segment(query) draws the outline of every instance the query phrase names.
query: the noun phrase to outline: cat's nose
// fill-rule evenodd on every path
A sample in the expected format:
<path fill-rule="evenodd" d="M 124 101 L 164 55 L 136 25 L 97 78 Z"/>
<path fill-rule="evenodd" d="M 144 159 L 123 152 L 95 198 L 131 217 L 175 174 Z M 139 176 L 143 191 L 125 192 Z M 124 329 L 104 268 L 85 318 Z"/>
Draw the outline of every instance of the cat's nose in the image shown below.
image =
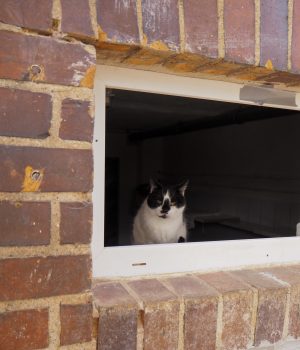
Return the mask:
<path fill-rule="evenodd" d="M 163 204 L 161 209 L 161 213 L 164 214 L 168 213 L 169 209 L 170 211 L 170 206 L 169 201 L 170 200 L 166 199 Z"/>
<path fill-rule="evenodd" d="M 161 213 L 164 214 L 168 213 L 169 209 L 168 207 L 164 207 L 161 209 Z"/>

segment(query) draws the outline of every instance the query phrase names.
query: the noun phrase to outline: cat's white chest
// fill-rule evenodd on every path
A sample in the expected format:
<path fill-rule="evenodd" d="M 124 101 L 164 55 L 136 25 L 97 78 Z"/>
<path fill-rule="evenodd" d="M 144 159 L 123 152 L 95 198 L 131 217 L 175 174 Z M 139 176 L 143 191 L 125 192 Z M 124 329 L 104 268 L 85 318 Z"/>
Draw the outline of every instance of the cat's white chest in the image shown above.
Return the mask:
<path fill-rule="evenodd" d="M 137 214 L 134 220 L 133 231 L 134 243 L 137 244 L 165 243 L 177 243 L 180 236 L 186 239 L 186 227 L 183 221 L 183 209 L 174 209 L 174 211 L 170 213 L 170 216 L 164 219 L 154 214 L 148 207 L 146 203 L 144 202 Z"/>

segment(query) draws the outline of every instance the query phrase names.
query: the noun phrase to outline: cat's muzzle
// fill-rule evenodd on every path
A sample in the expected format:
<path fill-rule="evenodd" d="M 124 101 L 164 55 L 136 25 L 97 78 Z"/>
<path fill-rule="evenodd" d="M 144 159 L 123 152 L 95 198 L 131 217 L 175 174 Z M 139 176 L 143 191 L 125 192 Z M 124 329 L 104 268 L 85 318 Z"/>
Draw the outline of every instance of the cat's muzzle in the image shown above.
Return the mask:
<path fill-rule="evenodd" d="M 167 218 L 167 214 L 163 214 L 158 217 L 165 219 Z"/>

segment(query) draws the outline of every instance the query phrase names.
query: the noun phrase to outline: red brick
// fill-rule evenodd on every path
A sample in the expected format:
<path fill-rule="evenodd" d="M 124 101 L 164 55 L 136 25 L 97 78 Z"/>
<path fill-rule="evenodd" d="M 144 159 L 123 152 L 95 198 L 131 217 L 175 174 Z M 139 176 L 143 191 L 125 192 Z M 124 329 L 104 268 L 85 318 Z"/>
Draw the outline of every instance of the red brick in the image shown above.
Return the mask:
<path fill-rule="evenodd" d="M 203 55 L 215 58 L 218 57 L 218 21 L 217 0 L 183 0 L 184 8 L 185 32 L 186 50 L 195 53 L 199 53 Z"/>
<path fill-rule="evenodd" d="M 268 341 L 273 344 L 282 339 L 283 327 L 286 303 L 287 292 L 282 289 L 278 289 L 278 290 L 267 293 L 259 297 L 259 303 L 257 313 L 257 321 L 255 333 L 255 340 L 254 345 L 258 345 L 264 342 L 264 341 Z"/>
<path fill-rule="evenodd" d="M 225 0 L 224 5 L 224 19 L 225 41 L 225 57 L 229 60 L 241 63 L 251 64 L 255 64 L 255 6 L 253 0 L 246 0 L 242 1 L 236 0 Z"/>
<path fill-rule="evenodd" d="M 241 291 L 237 293 L 233 293 L 227 294 L 223 296 L 223 304 L 222 327 L 222 333 L 221 337 L 222 341 L 222 349 L 226 350 L 230 350 L 235 348 L 240 349 L 246 349 L 251 344 L 252 338 L 252 323 L 253 303 L 253 294 L 251 290 L 246 291 Z"/>
<path fill-rule="evenodd" d="M 137 339 L 137 330 L 138 310 L 135 308 L 101 308 L 99 312 L 99 321 L 98 344 L 99 349 L 108 350 L 132 350 L 136 349 Z"/>
<path fill-rule="evenodd" d="M 164 44 L 169 48 L 173 50 L 179 50 L 179 19 L 178 0 L 159 0 L 155 1 L 151 0 L 142 0 L 142 7 L 143 31 L 147 39 L 147 43 L 150 45 L 156 42 L 159 42 Z"/>
<path fill-rule="evenodd" d="M 177 348 L 178 344 L 178 340 L 179 304 L 174 302 L 169 302 L 162 306 L 148 304 L 145 308 L 143 317 L 144 325 L 144 350 L 161 349 L 172 350 Z"/>
<path fill-rule="evenodd" d="M 52 7 L 53 1 L 51 0 L 44 1 L 38 0 L 28 0 L 24 1 L 16 0 L 1 0 L 0 22 L 18 26 L 26 28 L 35 29 L 45 31 L 49 31 L 52 26 Z"/>
<path fill-rule="evenodd" d="M 288 0 L 265 0 L 261 2 L 261 21 L 260 44 L 260 63 L 263 67 L 269 59 L 271 60 L 273 65 L 276 69 L 283 70 L 287 70 L 288 42 Z"/>
<path fill-rule="evenodd" d="M 91 142 L 93 137 L 93 130 L 94 120 L 91 116 L 90 106 L 90 102 L 70 99 L 65 99 L 62 103 L 61 119 L 61 124 L 59 134 L 59 136 L 63 139 L 86 141 Z"/>
<path fill-rule="evenodd" d="M 199 278 L 207 283 L 212 286 L 222 294 L 233 292 L 236 292 L 244 290 L 246 291 L 249 290 L 249 286 L 243 282 L 241 280 L 230 274 L 225 272 L 217 272 L 215 273 L 211 273 L 198 275 Z"/>
<path fill-rule="evenodd" d="M 89 4 L 89 0 L 61 0 L 62 15 L 61 30 L 66 33 L 76 36 L 83 37 L 95 37 L 95 34 L 93 30 L 91 20 L 91 16 Z"/>
<path fill-rule="evenodd" d="M 139 34 L 137 18 L 136 1 L 134 0 L 128 0 L 124 1 L 120 0 L 113 1 L 109 0 L 96 0 L 97 6 L 97 13 L 98 23 L 101 29 L 105 34 L 107 40 L 122 43 L 139 43 Z"/>
<path fill-rule="evenodd" d="M 120 283 L 97 283 L 93 288 L 94 303 L 99 312 L 99 324 L 98 341 L 99 349 L 117 350 L 122 349 L 127 350 L 136 349 L 137 333 L 137 325 L 139 312 L 137 303 L 135 300 Z"/>
<path fill-rule="evenodd" d="M 1 341 L 0 348 L 4 350 L 28 350 L 39 349 L 48 347 L 48 310 L 44 309 L 40 310 L 31 310 L 17 311 L 0 314 L 0 337 Z"/>
<path fill-rule="evenodd" d="M 85 45 L 78 43 L 71 43 L 59 40 L 51 37 L 33 36 L 14 32 L 0 31 L 0 78 L 7 79 L 41 82 L 77 86 L 82 86 L 92 88 L 94 79 L 95 69 L 95 54 L 88 52 Z"/>
<path fill-rule="evenodd" d="M 173 301 L 177 299 L 175 295 L 171 292 L 163 285 L 159 281 L 155 279 L 148 279 L 144 280 L 139 280 L 128 282 L 128 284 L 139 296 L 143 300 L 145 304 L 150 303 L 170 301 Z"/>
<path fill-rule="evenodd" d="M 218 295 L 217 291 L 201 280 L 194 277 L 188 276 L 183 276 L 179 277 L 175 277 L 167 279 L 167 282 L 171 285 L 173 290 L 174 290 L 175 294 L 182 298 L 187 299 L 196 299 L 210 297 L 217 297 Z"/>
<path fill-rule="evenodd" d="M 52 103 L 50 95 L 42 93 L 36 93 L 28 91 L 0 87 L 0 98 L 1 102 L 0 109 L 0 135 L 3 136 L 26 137 L 31 138 L 45 138 L 49 135 L 52 113 Z"/>
<path fill-rule="evenodd" d="M 201 281 L 189 276 L 182 276 L 184 277 L 171 278 L 167 280 L 172 287 L 174 291 L 179 297 L 184 299 L 185 308 L 184 315 L 184 349 L 189 350 L 215 350 L 216 344 L 217 315 L 218 301 L 218 293 L 212 288 Z"/>
<path fill-rule="evenodd" d="M 116 282 L 117 283 L 96 283 L 93 287 L 93 293 L 95 305 L 98 307 L 107 307 L 105 308 L 124 306 L 128 307 L 133 306 L 131 307 L 137 306 L 137 302 L 126 290 L 120 283 Z"/>
<path fill-rule="evenodd" d="M 60 332 L 60 345 L 66 345 L 85 342 L 91 341 L 92 337 L 92 323 L 93 319 L 92 314 L 92 304 L 88 304 L 78 305 L 61 305 L 60 308 L 61 334 Z"/>
<path fill-rule="evenodd" d="M 289 322 L 289 335 L 295 339 L 300 338 L 300 268 L 299 264 L 294 266 L 288 267 L 285 266 L 266 270 L 267 272 L 273 275 L 277 278 L 289 284 L 291 289 L 290 294 L 290 299 Z"/>
<path fill-rule="evenodd" d="M 258 301 L 257 316 L 255 334 L 254 345 L 257 346 L 266 341 L 270 342 L 272 344 L 277 342 L 282 338 L 287 296 L 288 290 L 285 285 L 279 282 L 270 275 L 262 271 L 248 270 L 243 271 L 237 271 L 232 274 L 240 277 L 244 281 L 250 284 L 258 290 Z"/>
<path fill-rule="evenodd" d="M 253 292 L 250 287 L 230 274 L 222 272 L 200 275 L 198 276 L 205 281 L 218 290 L 222 294 L 223 298 L 222 330 L 221 336 L 222 342 L 222 349 L 229 350 L 236 348 L 241 349 L 246 349 L 250 343 L 252 334 L 251 323 L 253 308 Z"/>
<path fill-rule="evenodd" d="M 79 243 L 84 244 L 90 243 L 92 230 L 92 203 L 88 202 L 80 203 L 81 202 L 69 203 L 61 203 L 60 206 L 61 213 L 60 230 L 60 240 L 61 244 Z"/>
<path fill-rule="evenodd" d="M 292 71 L 296 73 L 300 73 L 300 25 L 299 21 L 300 15 L 300 1 L 298 0 L 299 1 L 294 1 L 293 8 L 293 17 L 292 38 L 291 59 L 292 65 Z"/>
<path fill-rule="evenodd" d="M 157 349 L 161 349 L 172 350 L 177 348 L 178 340 L 179 305 L 176 296 L 167 289 L 157 280 L 153 279 L 141 280 L 128 282 L 128 285 L 138 294 L 139 298 L 143 301 L 144 309 L 142 317 L 144 328 L 144 350 Z"/>
<path fill-rule="evenodd" d="M 0 182 L 0 192 L 18 192 L 22 190 L 29 192 L 37 191 L 54 192 L 89 192 L 92 188 L 92 175 L 93 169 L 92 154 L 90 150 L 52 149 L 28 147 L 0 146 L 0 164 L 2 164 Z M 42 175 L 36 179 L 31 177 L 31 173 L 36 170 Z"/>
<path fill-rule="evenodd" d="M 41 257 L 34 258 L 14 259 L 5 259 L 0 261 L 0 300 L 3 301 L 33 298 L 41 298 L 51 296 L 84 292 L 90 288 L 90 277 L 91 269 L 90 258 L 87 256 L 59 256 L 57 257 L 49 257 L 45 258 Z"/>
<path fill-rule="evenodd" d="M 236 276 L 246 283 L 253 286 L 258 289 L 263 291 L 265 290 L 269 290 L 285 288 L 285 286 L 277 281 L 264 270 L 242 270 L 240 271 L 234 271 L 230 274 L 233 276 Z"/>
<path fill-rule="evenodd" d="M 0 221 L 1 225 L 0 246 L 17 246 L 40 245 L 47 245 L 50 241 L 50 234 L 51 210 L 50 203 L 42 202 L 14 202 L 2 201 L 0 204 Z"/>

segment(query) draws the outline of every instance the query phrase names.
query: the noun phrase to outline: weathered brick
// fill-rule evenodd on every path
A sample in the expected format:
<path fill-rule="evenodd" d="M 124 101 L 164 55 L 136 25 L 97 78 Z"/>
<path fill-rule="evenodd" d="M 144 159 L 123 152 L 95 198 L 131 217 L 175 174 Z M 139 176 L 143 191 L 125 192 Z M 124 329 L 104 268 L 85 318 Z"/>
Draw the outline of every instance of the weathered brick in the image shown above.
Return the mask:
<path fill-rule="evenodd" d="M 295 265 L 290 267 L 280 267 L 264 270 L 269 274 L 282 281 L 290 285 L 290 300 L 289 321 L 289 327 L 288 331 L 290 336 L 296 339 L 300 337 L 300 265 Z"/>
<path fill-rule="evenodd" d="M 1 338 L 0 348 L 4 350 L 28 350 L 39 349 L 48 347 L 48 310 L 44 309 L 36 310 L 29 310 L 9 312 L 0 314 L 0 340 Z"/>
<path fill-rule="evenodd" d="M 260 45 L 260 64 L 265 65 L 269 59 L 271 60 L 274 67 L 280 70 L 287 70 L 288 41 L 288 0 L 265 0 L 261 2 L 261 22 Z"/>
<path fill-rule="evenodd" d="M 218 272 L 214 273 L 211 273 L 201 274 L 197 276 L 207 283 L 212 286 L 222 294 L 244 290 L 249 290 L 249 286 L 243 282 L 239 279 L 232 275 L 224 272 Z"/>
<path fill-rule="evenodd" d="M 156 279 L 151 279 L 147 280 L 141 280 L 128 282 L 128 284 L 138 295 L 143 302 L 144 306 L 143 318 L 144 330 L 144 350 L 157 349 L 161 349 L 172 350 L 177 348 L 178 338 L 179 303 L 175 295 L 167 289 Z"/>
<path fill-rule="evenodd" d="M 61 30 L 66 33 L 76 36 L 83 37 L 90 37 L 94 38 L 95 34 L 92 27 L 91 19 L 91 15 L 89 3 L 89 0 L 61 0 L 62 16 L 61 26 Z"/>
<path fill-rule="evenodd" d="M 253 292 L 250 287 L 233 276 L 223 272 L 214 273 L 199 275 L 200 278 L 205 281 L 218 290 L 222 294 L 223 298 L 222 329 L 221 333 L 222 349 L 226 350 L 237 349 L 246 349 L 249 345 L 251 341 L 252 330 L 251 327 L 251 320 L 253 309 Z"/>
<path fill-rule="evenodd" d="M 0 99 L 1 103 L 0 108 L 0 135 L 3 136 L 24 137 L 33 138 L 45 138 L 49 135 L 49 131 L 51 123 L 52 111 L 52 105 L 51 96 L 47 94 L 8 88 L 0 87 Z"/>
<path fill-rule="evenodd" d="M 203 56 L 193 54 L 189 53 L 185 53 L 181 54 L 176 54 L 178 55 L 171 54 L 172 56 L 168 59 L 166 58 L 164 64 L 163 62 L 163 66 L 173 71 L 182 73 L 185 72 L 194 72 L 201 66 L 211 63 L 212 60 L 210 58 L 206 58 Z"/>
<path fill-rule="evenodd" d="M 51 210 L 50 203 L 44 202 L 14 202 L 2 201 L 0 204 L 0 221 L 1 225 L 0 242 L 0 246 L 17 246 L 40 245 L 47 245 L 50 241 L 50 221 Z"/>
<path fill-rule="evenodd" d="M 90 302 L 89 304 L 75 305 L 60 305 L 60 320 L 61 324 L 60 343 L 62 345 L 66 345 L 85 342 L 91 341 L 92 337 L 92 320 L 93 322 L 92 313 L 92 305 Z"/>
<path fill-rule="evenodd" d="M 215 350 L 216 346 L 217 313 L 218 299 L 218 293 L 212 288 L 205 284 L 201 281 L 189 276 L 182 276 L 184 277 L 171 278 L 167 280 L 172 287 L 174 291 L 179 297 L 184 299 L 185 308 L 184 315 L 184 349 L 189 350 Z"/>
<path fill-rule="evenodd" d="M 165 63 L 169 57 L 174 56 L 174 53 L 171 51 L 162 51 L 154 50 L 150 48 L 146 47 L 141 47 L 140 49 L 136 50 L 129 55 L 128 56 L 124 61 L 127 64 L 138 65 L 149 66 L 158 64 Z"/>
<path fill-rule="evenodd" d="M 241 349 L 245 349 L 251 344 L 252 332 L 251 326 L 253 307 L 253 294 L 250 289 L 247 291 L 241 291 L 238 293 L 233 293 L 227 294 L 223 296 L 223 313 L 222 320 L 223 324 L 221 337 L 224 350 L 230 350 L 234 348 Z"/>
<path fill-rule="evenodd" d="M 139 280 L 128 282 L 128 284 L 139 296 L 146 304 L 150 303 L 161 302 L 173 301 L 177 299 L 175 295 L 171 292 L 163 285 L 156 279 L 148 279 L 144 280 Z"/>
<path fill-rule="evenodd" d="M 30 192 L 38 191 L 53 192 L 89 192 L 92 188 L 92 175 L 93 169 L 92 154 L 90 150 L 52 149 L 28 147 L 0 146 L 0 162 L 1 166 L 0 189 L 1 192 L 17 192 L 21 191 Z"/>
<path fill-rule="evenodd" d="M 109 0 L 97 0 L 97 13 L 98 23 L 100 30 L 100 40 L 107 40 L 122 43 L 139 43 L 139 33 L 138 26 L 137 17 L 136 0 L 129 0 L 125 1 L 121 0 L 117 0 L 113 1 Z"/>
<path fill-rule="evenodd" d="M 266 340 L 272 344 L 278 342 L 282 337 L 285 313 L 287 296 L 288 291 L 285 284 L 279 282 L 267 273 L 262 271 L 248 270 L 238 271 L 232 273 L 237 276 L 254 287 L 258 290 L 258 301 L 257 316 L 255 334 L 254 345 L 258 346 Z"/>
<path fill-rule="evenodd" d="M 87 141 L 91 142 L 93 137 L 93 131 L 94 119 L 91 117 L 90 104 L 88 101 L 83 101 L 70 99 L 66 99 L 62 101 L 61 120 L 61 125 L 60 127 L 59 136 L 63 139 Z"/>
<path fill-rule="evenodd" d="M 293 19 L 292 36 L 291 55 L 292 71 L 296 73 L 300 73 L 300 25 L 299 21 L 300 15 L 300 1 L 298 0 L 299 1 L 294 1 L 293 8 Z"/>
<path fill-rule="evenodd" d="M 99 324 L 98 341 L 99 349 L 116 350 L 122 349 L 127 350 L 136 349 L 137 333 L 137 325 L 139 312 L 137 303 L 135 300 L 120 283 L 98 283 L 93 288 L 94 301 L 99 313 Z"/>
<path fill-rule="evenodd" d="M 178 0 L 158 0 L 154 2 L 153 0 L 142 0 L 143 31 L 148 44 L 154 47 L 154 48 L 163 49 L 169 48 L 173 50 L 179 50 L 179 19 Z"/>
<path fill-rule="evenodd" d="M 51 0 L 44 1 L 38 0 L 28 0 L 24 1 L 14 0 L 1 0 L 0 22 L 18 26 L 26 28 L 35 29 L 45 31 L 49 31 L 52 26 L 52 7 L 53 1 Z"/>
<path fill-rule="evenodd" d="M 128 307 L 132 307 L 137 306 L 137 302 L 135 300 L 126 290 L 120 283 L 116 282 L 117 283 L 96 283 L 93 287 L 93 292 L 95 304 L 98 307 L 107 307 L 105 308 L 124 306 Z"/>
<path fill-rule="evenodd" d="M 136 349 L 137 337 L 137 330 L 138 310 L 130 308 L 101 308 L 99 312 L 99 322 L 98 343 L 99 349 L 108 350 L 131 350 Z"/>
<path fill-rule="evenodd" d="M 77 43 L 71 43 L 59 40 L 52 37 L 48 37 L 25 35 L 19 33 L 4 31 L 0 31 L 0 78 L 18 80 L 42 82 L 65 85 L 80 86 L 91 88 L 93 87 L 96 57 L 94 51 L 88 50 L 92 47 Z"/>
<path fill-rule="evenodd" d="M 225 57 L 230 60 L 241 63 L 254 64 L 255 62 L 255 6 L 253 0 L 246 0 L 242 1 L 236 0 L 225 0 L 224 5 L 224 19 L 225 41 Z"/>
<path fill-rule="evenodd" d="M 56 257 L 49 257 L 45 258 L 41 257 L 34 258 L 14 259 L 5 259 L 0 261 L 0 300 L 3 301 L 33 298 L 39 298 L 58 295 L 78 293 L 85 291 L 90 288 L 90 273 L 91 269 L 90 258 L 87 256 L 60 256 Z"/>
<path fill-rule="evenodd" d="M 80 243 L 85 244 L 90 243 L 92 230 L 92 205 L 90 202 L 86 202 L 82 203 L 78 202 L 73 203 L 67 202 L 69 203 L 61 203 L 60 206 L 61 213 L 60 230 L 60 244 Z"/>
<path fill-rule="evenodd" d="M 195 53 L 199 53 L 203 55 L 215 58 L 218 57 L 218 21 L 217 0 L 183 0 L 185 25 L 185 32 L 186 50 Z"/>
<path fill-rule="evenodd" d="M 275 84 L 280 83 L 292 86 L 299 86 L 300 84 L 300 76 L 298 75 L 286 72 L 280 71 L 273 72 L 269 70 L 270 74 L 266 76 L 257 77 L 255 80 L 258 81 Z"/>

